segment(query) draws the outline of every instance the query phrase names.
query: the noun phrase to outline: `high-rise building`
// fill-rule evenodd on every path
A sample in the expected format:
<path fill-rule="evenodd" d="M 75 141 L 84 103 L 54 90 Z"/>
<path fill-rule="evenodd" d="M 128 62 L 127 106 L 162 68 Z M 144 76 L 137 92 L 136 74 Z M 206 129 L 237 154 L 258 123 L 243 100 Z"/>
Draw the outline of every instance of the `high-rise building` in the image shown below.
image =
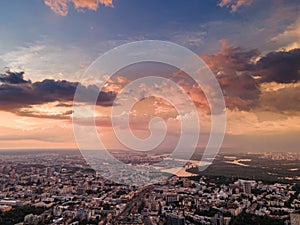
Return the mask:
<path fill-rule="evenodd" d="M 247 194 L 251 194 L 251 183 L 249 182 L 245 182 L 244 185 L 244 192 Z"/>
<path fill-rule="evenodd" d="M 52 176 L 52 168 L 51 167 L 47 167 L 46 170 L 46 176 L 48 177 Z"/>

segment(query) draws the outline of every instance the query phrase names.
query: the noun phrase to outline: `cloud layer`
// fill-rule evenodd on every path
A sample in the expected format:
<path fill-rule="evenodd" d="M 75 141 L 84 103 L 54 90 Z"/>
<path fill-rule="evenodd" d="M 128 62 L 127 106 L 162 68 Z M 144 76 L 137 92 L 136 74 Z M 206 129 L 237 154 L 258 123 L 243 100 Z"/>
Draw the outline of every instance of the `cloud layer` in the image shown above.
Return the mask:
<path fill-rule="evenodd" d="M 61 107 L 64 103 L 73 101 L 76 88 L 81 88 L 83 94 L 80 100 L 85 103 L 89 103 L 89 96 L 99 93 L 97 105 L 107 106 L 112 105 L 115 95 L 113 92 L 105 92 L 101 91 L 100 94 L 97 87 L 92 85 L 87 87 L 83 86 L 77 82 L 72 82 L 64 80 L 55 80 L 47 79 L 33 83 L 29 80 L 25 80 L 23 76 L 25 72 L 11 72 L 9 71 L 5 74 L 0 74 L 0 110 L 8 111 L 27 116 L 37 116 L 32 109 L 34 105 L 41 105 L 56 102 L 60 102 L 56 107 Z M 69 110 L 55 116 L 61 118 L 70 114 Z M 41 115 L 41 117 L 45 116 L 46 115 Z"/>
<path fill-rule="evenodd" d="M 111 0 L 45 0 L 45 4 L 51 8 L 54 12 L 62 16 L 66 16 L 67 15 L 69 11 L 69 6 L 71 2 L 73 4 L 75 9 L 79 10 L 83 9 L 87 9 L 96 11 L 98 9 L 99 5 L 103 5 L 107 7 L 113 7 L 113 1 Z"/>
<path fill-rule="evenodd" d="M 271 109 L 282 110 L 291 110 L 291 106 L 284 105 L 280 104 L 293 98 L 293 102 L 298 101 L 297 97 L 293 96 L 285 101 L 285 96 L 290 97 L 293 90 L 298 92 L 299 86 L 295 87 L 289 86 L 284 89 L 266 93 L 262 88 L 263 84 L 268 83 L 282 84 L 297 83 L 300 79 L 300 49 L 295 49 L 288 51 L 271 52 L 261 58 L 259 50 L 249 50 L 239 47 L 229 46 L 225 46 L 217 55 L 203 55 L 202 57 L 216 75 L 223 91 L 228 109 L 249 110 L 262 106 L 261 101 Z M 78 83 L 65 80 L 61 80 L 47 79 L 34 82 L 24 79 L 24 72 L 8 72 L 0 75 L 0 110 L 8 111 L 27 116 L 33 115 L 37 116 L 32 108 L 35 105 L 40 105 L 57 102 L 57 107 L 61 107 L 66 106 L 72 102 L 77 87 L 81 88 L 83 94 L 81 102 L 89 102 L 89 96 L 99 92 L 98 88 L 94 85 L 84 86 Z M 201 89 L 193 84 L 188 78 L 188 76 L 179 72 L 172 74 L 170 78 L 184 88 L 190 95 L 199 108 L 207 109 L 208 105 L 207 101 Z M 118 91 L 126 84 L 131 81 L 121 76 L 117 76 L 115 80 L 110 81 L 107 89 L 100 92 L 97 105 L 106 106 L 112 105 Z M 66 111 L 60 113 L 57 117 L 66 117 L 71 113 L 69 107 L 65 107 Z M 275 99 L 280 97 L 280 102 L 273 100 L 269 103 L 266 103 L 267 99 Z M 164 92 L 170 92 L 166 86 Z M 277 105 L 272 106 L 273 103 Z"/>

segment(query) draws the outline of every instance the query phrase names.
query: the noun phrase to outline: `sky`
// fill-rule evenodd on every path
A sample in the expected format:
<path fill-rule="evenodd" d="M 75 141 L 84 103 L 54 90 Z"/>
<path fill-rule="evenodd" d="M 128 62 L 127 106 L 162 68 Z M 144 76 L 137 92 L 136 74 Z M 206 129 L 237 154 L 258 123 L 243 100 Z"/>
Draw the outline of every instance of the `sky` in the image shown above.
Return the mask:
<path fill-rule="evenodd" d="M 226 103 L 227 125 L 223 148 L 241 151 L 299 151 L 300 114 L 300 6 L 297 0 L 279 0 L 270 2 L 269 0 L 212 0 L 206 1 L 190 0 L 29 0 L 0 1 L 0 149 L 10 149 L 73 148 L 77 147 L 73 132 L 72 118 L 73 114 L 72 103 L 77 86 L 81 85 L 86 91 L 94 91 L 93 83 L 86 85 L 80 83 L 80 78 L 95 59 L 107 51 L 122 44 L 144 40 L 161 40 L 174 42 L 191 50 L 206 62 L 215 75 L 222 89 Z M 120 90 L 131 81 L 141 76 L 157 75 L 164 76 L 182 86 L 194 102 L 200 117 L 201 135 L 198 147 L 203 147 L 207 143 L 210 127 L 209 106 L 201 88 L 196 85 L 178 68 L 152 63 L 125 67 L 111 78 L 98 99 L 96 109 L 96 119 L 98 134 L 104 141 L 107 148 L 120 149 L 124 147 L 116 139 L 109 116 L 113 107 L 113 102 Z M 148 121 L 155 116 L 161 116 L 168 126 L 168 136 L 160 148 L 173 148 L 180 131 L 178 117 L 174 108 L 165 99 L 149 98 L 136 104 L 131 113 L 131 126 L 136 136 L 143 138 L 149 136 Z M 158 89 L 166 95 L 177 95 L 177 91 L 163 84 Z M 83 101 L 82 105 L 89 104 Z"/>

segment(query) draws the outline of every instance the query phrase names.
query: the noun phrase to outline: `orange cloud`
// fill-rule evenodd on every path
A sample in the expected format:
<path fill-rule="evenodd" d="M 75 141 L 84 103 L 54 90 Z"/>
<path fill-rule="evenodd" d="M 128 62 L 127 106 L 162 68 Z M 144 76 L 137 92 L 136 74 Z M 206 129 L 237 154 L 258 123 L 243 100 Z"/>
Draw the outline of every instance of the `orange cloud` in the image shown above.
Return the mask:
<path fill-rule="evenodd" d="M 44 0 L 46 5 L 50 7 L 54 12 L 62 16 L 66 16 L 68 14 L 69 8 L 69 3 L 73 3 L 75 9 L 79 9 L 78 10 L 86 8 L 90 10 L 94 10 L 95 11 L 98 9 L 99 5 L 100 4 L 101 4 L 107 7 L 113 7 L 113 3 L 112 0 Z"/>
<path fill-rule="evenodd" d="M 245 6 L 250 6 L 253 2 L 253 0 L 221 0 L 219 4 L 220 7 L 229 7 L 231 8 L 231 12 L 236 12 L 240 7 Z"/>

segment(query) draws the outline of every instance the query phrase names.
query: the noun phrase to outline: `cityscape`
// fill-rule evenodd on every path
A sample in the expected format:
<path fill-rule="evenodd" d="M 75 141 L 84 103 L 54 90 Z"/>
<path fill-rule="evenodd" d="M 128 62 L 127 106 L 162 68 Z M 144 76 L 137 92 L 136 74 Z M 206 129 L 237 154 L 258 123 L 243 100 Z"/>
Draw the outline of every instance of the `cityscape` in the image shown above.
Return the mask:
<path fill-rule="evenodd" d="M 0 220 L 1 224 L 225 224 L 299 224 L 300 196 L 300 179 L 296 177 L 288 182 L 278 182 L 274 176 L 273 181 L 268 180 L 250 179 L 238 173 L 231 176 L 191 174 L 189 176 L 175 175 L 159 183 L 141 187 L 118 184 L 102 177 L 100 173 L 96 172 L 88 166 L 79 151 L 61 151 L 57 150 L 41 151 L 1 151 L 1 166 L 0 207 L 1 213 Z M 300 155 L 292 154 L 272 154 L 278 156 L 277 159 L 282 163 L 290 162 L 297 158 L 299 166 Z M 233 158 L 232 154 L 221 154 L 220 158 Z M 265 160 L 270 160 L 268 154 L 261 154 L 260 157 Z M 139 157 L 135 156 L 136 163 L 139 163 Z M 300 168 L 293 168 L 294 172 Z M 236 164 L 236 168 L 242 167 Z M 144 162 L 146 157 L 142 157 Z"/>

